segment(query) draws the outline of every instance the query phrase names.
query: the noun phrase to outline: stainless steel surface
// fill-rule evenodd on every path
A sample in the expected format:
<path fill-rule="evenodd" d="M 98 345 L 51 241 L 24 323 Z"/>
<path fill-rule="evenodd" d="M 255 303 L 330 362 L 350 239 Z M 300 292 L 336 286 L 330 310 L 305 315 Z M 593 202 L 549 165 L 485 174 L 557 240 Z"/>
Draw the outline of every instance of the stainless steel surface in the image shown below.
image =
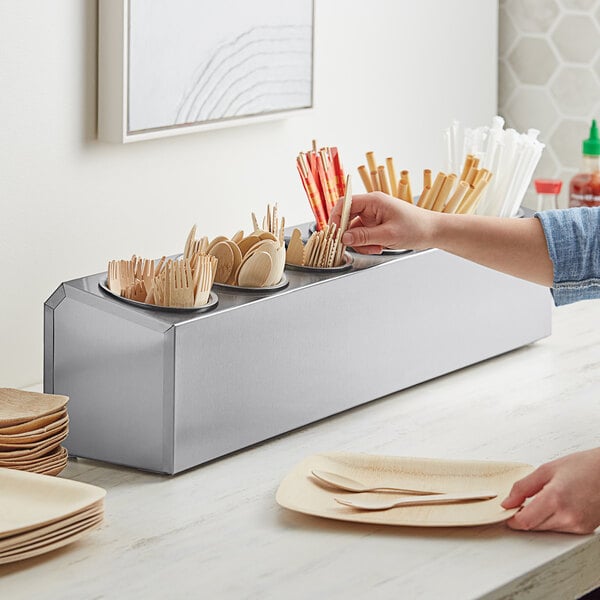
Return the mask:
<path fill-rule="evenodd" d="M 382 254 L 387 255 L 396 255 L 408 253 L 414 251 L 410 249 L 397 249 L 385 248 L 382 250 Z"/>
<path fill-rule="evenodd" d="M 352 255 L 345 251 L 344 257 L 344 261 L 342 265 L 331 267 L 314 267 L 302 265 L 288 264 L 286 262 L 286 268 L 287 270 L 317 273 L 337 273 L 350 270 L 354 260 Z"/>
<path fill-rule="evenodd" d="M 550 334 L 550 296 L 547 289 L 506 276 L 434 249 L 405 255 L 368 257 L 355 254 L 351 271 L 333 274 L 286 271 L 289 285 L 279 292 L 251 295 L 220 289 L 218 307 L 200 315 L 141 310 L 110 297 L 97 288 L 103 273 L 64 283 L 45 304 L 45 391 L 70 395 L 71 433 L 66 444 L 71 454 L 167 473 L 175 473 L 432 378 L 535 341 Z"/>
<path fill-rule="evenodd" d="M 282 289 L 288 286 L 289 282 L 284 273 L 279 282 L 273 286 L 251 287 L 218 283 L 214 282 L 213 288 L 217 290 L 228 290 L 235 293 L 248 293 L 253 294 L 258 293 L 262 294 L 274 292 Z"/>
<path fill-rule="evenodd" d="M 150 304 L 134 300 L 118 295 L 109 288 L 106 281 L 100 281 L 98 286 L 106 293 L 120 301 L 127 303 L 131 305 L 145 310 L 164 311 L 166 312 L 193 313 L 205 312 L 214 309 L 218 303 L 218 296 L 212 290 L 210 293 L 208 302 L 204 305 L 200 306 L 180 307 L 172 306 L 158 306 L 154 304 Z"/>

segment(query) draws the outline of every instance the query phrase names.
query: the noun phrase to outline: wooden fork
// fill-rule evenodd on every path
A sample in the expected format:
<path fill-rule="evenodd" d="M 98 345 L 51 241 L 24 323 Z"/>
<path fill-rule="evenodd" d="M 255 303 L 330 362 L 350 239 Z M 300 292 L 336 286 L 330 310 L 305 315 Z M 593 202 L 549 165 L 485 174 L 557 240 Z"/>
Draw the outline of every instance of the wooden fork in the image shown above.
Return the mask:
<path fill-rule="evenodd" d="M 182 307 L 192 307 L 194 304 L 193 279 L 190 266 L 188 260 L 182 260 L 174 263 L 172 271 L 172 275 L 169 279 L 169 284 L 171 287 L 171 306 Z"/>
<path fill-rule="evenodd" d="M 108 264 L 108 287 L 111 291 L 120 296 L 121 294 L 121 288 L 119 274 L 118 265 L 118 261 L 112 260 Z"/>
<path fill-rule="evenodd" d="M 140 302 L 144 302 L 146 298 L 147 294 L 145 286 L 143 280 L 137 280 L 134 284 L 129 286 L 123 291 L 122 295 L 128 299 Z"/>

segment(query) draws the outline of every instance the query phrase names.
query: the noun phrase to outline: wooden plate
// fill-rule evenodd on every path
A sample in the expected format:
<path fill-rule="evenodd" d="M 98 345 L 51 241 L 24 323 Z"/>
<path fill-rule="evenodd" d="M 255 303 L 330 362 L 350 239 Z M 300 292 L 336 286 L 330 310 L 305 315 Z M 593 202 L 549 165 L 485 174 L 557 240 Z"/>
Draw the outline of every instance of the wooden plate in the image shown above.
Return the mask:
<path fill-rule="evenodd" d="M 68 434 L 68 425 L 66 422 L 63 427 L 48 431 L 41 435 L 43 437 L 35 436 L 16 436 L 12 437 L 4 436 L 0 436 L 0 458 L 4 452 L 19 450 L 34 450 L 40 448 L 55 439 L 66 433 Z"/>
<path fill-rule="evenodd" d="M 63 409 L 54 413 L 17 425 L 5 427 L 0 427 L 0 435 L 4 436 L 9 435 L 34 434 L 41 433 L 61 426 L 68 421 L 67 411 Z"/>
<path fill-rule="evenodd" d="M 283 480 L 277 492 L 276 501 L 284 508 L 311 515 L 339 520 L 383 525 L 433 527 L 471 526 L 501 522 L 511 517 L 518 509 L 506 510 L 499 505 L 509 492 L 513 483 L 533 471 L 535 467 L 522 463 L 433 459 L 338 453 L 327 453 L 308 457 L 294 468 Z M 383 511 L 361 511 L 340 505 L 333 498 L 358 498 L 358 494 L 336 490 L 319 483 L 311 474 L 312 469 L 334 472 L 371 486 L 387 484 L 397 487 L 438 490 L 448 492 L 471 491 L 483 489 L 497 492 L 498 496 L 490 500 L 465 503 L 399 507 Z M 390 494 L 364 493 L 359 496 L 364 499 L 389 498 Z"/>
<path fill-rule="evenodd" d="M 66 415 L 58 421 L 46 426 L 32 431 L 10 434 L 0 434 L 0 444 L 31 444 L 48 438 L 54 435 L 60 430 L 62 430 L 67 427 L 69 420 Z M 54 424 L 58 422 L 58 426 Z"/>
<path fill-rule="evenodd" d="M 46 455 L 68 437 L 69 432 L 68 427 L 63 430 L 58 430 L 56 435 L 44 440 L 33 448 L 28 448 L 20 450 L 10 450 L 0 449 L 0 465 L 7 466 L 14 462 L 28 461 L 32 459 L 41 457 Z"/>
<path fill-rule="evenodd" d="M 29 462 L 5 464 L 0 464 L 0 466 L 4 466 L 8 468 L 50 475 L 57 475 L 65 468 L 68 462 L 68 453 L 65 447 L 58 447 L 48 455 L 33 460 Z"/>
<path fill-rule="evenodd" d="M 0 564 L 6 564 L 34 557 L 62 547 L 75 541 L 94 529 L 98 528 L 102 524 L 103 518 L 99 517 L 66 534 L 62 535 L 58 534 L 45 543 L 37 544 L 32 544 L 29 548 L 14 552 L 0 553 Z"/>
<path fill-rule="evenodd" d="M 17 465 L 3 468 L 8 468 L 28 472 L 54 476 L 59 474 L 67 466 L 68 462 L 66 459 L 61 461 L 57 461 L 52 463 L 45 463 L 37 465 Z"/>
<path fill-rule="evenodd" d="M 46 534 L 22 544 L 8 549 L 0 551 L 0 559 L 16 554 L 21 554 L 45 546 L 74 535 L 83 530 L 89 529 L 91 526 L 99 524 L 103 519 L 103 514 L 95 514 L 97 515 L 85 518 L 73 524 L 65 526 L 51 533 Z"/>
<path fill-rule="evenodd" d="M 46 465 L 48 463 L 53 463 L 60 460 L 66 461 L 68 452 L 64 447 L 58 445 L 39 457 L 23 457 L 11 460 L 2 460 L 0 457 L 0 467 L 12 468 L 24 470 L 30 470 L 30 468 L 35 468 Z"/>
<path fill-rule="evenodd" d="M 53 523 L 49 525 L 38 528 L 0 540 L 0 553 L 6 552 L 26 545 L 32 542 L 44 540 L 60 531 L 64 531 L 68 527 L 81 525 L 84 521 L 104 515 L 104 502 L 100 501 L 87 510 L 82 511 L 71 517 Z"/>
<path fill-rule="evenodd" d="M 1 539 L 69 517 L 88 508 L 93 504 L 104 498 L 106 491 L 99 487 L 75 481 L 10 469 L 0 468 L 0 488 L 2 492 L 2 511 L 0 511 L 0 539 Z"/>
<path fill-rule="evenodd" d="M 0 426 L 5 427 L 25 423 L 34 419 L 57 412 L 67 404 L 68 400 L 67 396 L 29 392 L 11 388 L 0 388 Z"/>
<path fill-rule="evenodd" d="M 67 461 L 63 462 L 65 463 L 59 464 L 53 467 L 47 467 L 40 469 L 27 469 L 31 472 L 42 474 L 42 475 L 55 476 L 59 475 L 67 466 Z"/>

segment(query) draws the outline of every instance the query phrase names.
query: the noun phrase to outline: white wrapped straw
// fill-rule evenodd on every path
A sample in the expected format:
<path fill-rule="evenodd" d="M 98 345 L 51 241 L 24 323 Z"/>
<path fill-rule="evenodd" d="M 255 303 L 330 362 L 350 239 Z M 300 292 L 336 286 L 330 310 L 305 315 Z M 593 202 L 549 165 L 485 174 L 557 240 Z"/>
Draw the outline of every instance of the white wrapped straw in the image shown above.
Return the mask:
<path fill-rule="evenodd" d="M 462 163 L 464 142 L 462 138 L 462 132 L 458 121 L 454 120 L 449 128 L 444 132 L 447 146 L 447 169 L 448 173 L 458 173 Z"/>
<path fill-rule="evenodd" d="M 478 205 L 477 214 L 495 216 L 511 217 L 517 214 L 545 145 L 538 140 L 539 131 L 531 129 L 525 134 L 520 134 L 513 129 L 504 130 L 504 120 L 499 115 L 493 118 L 491 127 L 483 126 L 472 129 L 468 128 L 462 129 L 457 121 L 453 121 L 451 127 L 445 132 L 447 145 L 449 172 L 458 172 L 467 155 L 471 154 L 480 159 L 480 165 L 492 173 L 493 177 Z"/>
<path fill-rule="evenodd" d="M 541 157 L 543 145 L 536 140 L 540 132 L 531 128 L 525 136 L 520 136 L 527 138 L 523 144 L 524 148 L 519 166 L 518 167 L 518 172 L 513 179 L 512 184 L 506 196 L 504 204 L 500 216 L 509 217 L 516 214 L 522 201 L 537 165 Z"/>

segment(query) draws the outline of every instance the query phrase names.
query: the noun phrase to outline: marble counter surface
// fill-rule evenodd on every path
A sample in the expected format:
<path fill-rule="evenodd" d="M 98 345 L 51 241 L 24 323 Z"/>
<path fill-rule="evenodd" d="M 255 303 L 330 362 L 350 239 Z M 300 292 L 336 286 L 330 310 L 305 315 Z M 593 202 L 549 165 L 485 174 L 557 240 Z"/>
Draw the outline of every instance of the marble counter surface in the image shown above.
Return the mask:
<path fill-rule="evenodd" d="M 428 599 L 573 598 L 600 584 L 600 536 L 514 532 L 503 524 L 463 529 L 389 528 L 336 522 L 292 513 L 277 506 L 273 497 L 281 479 L 301 458 L 320 451 L 344 451 L 413 456 L 522 461 L 537 465 L 569 452 L 600 445 L 600 302 L 586 302 L 554 310 L 554 334 L 545 340 L 379 400 L 221 460 L 171 478 L 82 460 L 70 462 L 62 476 L 106 487 L 106 524 L 98 531 L 64 549 L 17 564 L 0 567 L 0 597 L 12 599 L 207 598 L 216 599 L 302 599 L 313 598 Z"/>

